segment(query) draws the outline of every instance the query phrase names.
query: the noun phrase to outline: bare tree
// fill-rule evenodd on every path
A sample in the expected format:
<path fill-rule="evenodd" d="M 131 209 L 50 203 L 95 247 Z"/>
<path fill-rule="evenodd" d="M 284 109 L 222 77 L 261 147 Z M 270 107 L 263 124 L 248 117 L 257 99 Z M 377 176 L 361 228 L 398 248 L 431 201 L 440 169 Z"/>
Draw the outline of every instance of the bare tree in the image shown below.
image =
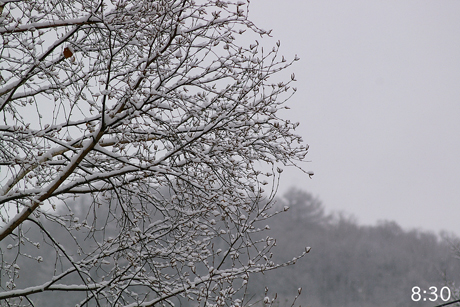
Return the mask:
<path fill-rule="evenodd" d="M 2 12 L 0 20 L 1 43 L 0 48 L 0 167 L 1 172 L 0 211 L 3 222 L 0 232 L 1 250 L 1 299 L 11 304 L 33 304 L 39 293 L 69 291 L 84 293 L 79 305 L 146 306 L 173 304 L 175 298 L 183 297 L 204 306 L 245 305 L 244 291 L 249 274 L 279 267 L 270 260 L 270 249 L 276 243 L 270 238 L 254 242 L 253 234 L 264 229 L 282 166 L 293 165 L 304 158 L 308 148 L 293 131 L 298 124 L 278 117 L 278 112 L 295 90 L 291 85 L 294 75 L 287 82 L 269 81 L 271 76 L 293 64 L 278 55 L 279 43 L 267 52 L 256 41 L 245 47 L 239 38 L 242 33 L 265 36 L 270 33 L 257 27 L 248 19 L 248 3 L 216 0 L 49 0 L 23 1 L 0 1 Z M 21 258 L 36 261 L 36 270 L 48 270 L 47 281 L 19 288 Z M 69 201 L 80 195 L 87 195 L 86 204 L 75 209 Z M 50 248 L 53 252 L 52 261 L 42 258 Z M 263 203 L 263 184 L 271 187 Z M 37 246 L 34 252 L 24 253 L 25 246 Z"/>

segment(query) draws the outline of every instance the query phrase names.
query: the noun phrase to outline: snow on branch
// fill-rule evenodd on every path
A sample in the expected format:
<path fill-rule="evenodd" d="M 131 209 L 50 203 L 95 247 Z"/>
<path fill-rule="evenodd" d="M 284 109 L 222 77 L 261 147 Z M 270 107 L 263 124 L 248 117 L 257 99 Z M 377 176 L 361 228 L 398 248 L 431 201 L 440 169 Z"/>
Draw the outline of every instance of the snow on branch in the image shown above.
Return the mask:
<path fill-rule="evenodd" d="M 1 289 L 0 297 L 12 306 L 33 301 L 44 293 L 69 293 L 58 302 L 63 305 L 151 306 L 158 303 L 178 303 L 188 300 L 204 305 L 221 306 L 244 301 L 249 275 L 293 264 L 308 251 L 285 263 L 274 263 L 270 255 L 276 240 L 261 234 L 270 228 L 265 223 L 277 214 L 270 213 L 282 167 L 295 165 L 305 157 L 309 148 L 294 131 L 298 124 L 278 116 L 293 93 L 294 74 L 284 82 L 278 73 L 289 68 L 297 59 L 288 61 L 279 55 L 279 44 L 268 51 L 257 41 L 246 45 L 240 42 L 240 35 L 268 36 L 271 32 L 260 29 L 248 19 L 249 6 L 247 1 L 135 0 L 131 1 L 39 0 L 35 1 L 2 1 L 0 21 L 0 113 L 0 209 Z M 22 272 L 32 269 L 48 279 L 25 280 Z"/>

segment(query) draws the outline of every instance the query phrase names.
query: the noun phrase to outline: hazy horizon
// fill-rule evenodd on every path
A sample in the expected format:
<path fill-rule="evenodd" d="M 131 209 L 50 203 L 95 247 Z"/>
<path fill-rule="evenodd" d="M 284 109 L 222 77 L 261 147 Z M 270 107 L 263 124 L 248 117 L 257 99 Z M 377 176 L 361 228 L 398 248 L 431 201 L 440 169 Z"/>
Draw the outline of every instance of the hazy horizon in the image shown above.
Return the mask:
<path fill-rule="evenodd" d="M 292 107 L 286 116 L 300 122 L 297 131 L 311 147 L 304 168 L 315 173 L 312 179 L 298 171 L 286 168 L 281 180 L 280 195 L 291 186 L 297 186 L 321 198 L 327 209 L 352 213 L 363 224 L 374 224 L 379 220 L 393 220 L 406 229 L 415 228 L 437 232 L 443 230 L 460 234 L 460 225 L 456 219 L 459 214 L 460 182 L 460 85 L 460 1 L 348 1 L 252 0 L 249 17 L 260 27 L 272 30 L 273 40 L 261 40 L 263 44 L 269 46 L 276 40 L 281 40 L 281 54 L 292 59 L 296 53 L 301 60 L 288 71 L 296 74 L 298 91 L 288 104 Z"/>

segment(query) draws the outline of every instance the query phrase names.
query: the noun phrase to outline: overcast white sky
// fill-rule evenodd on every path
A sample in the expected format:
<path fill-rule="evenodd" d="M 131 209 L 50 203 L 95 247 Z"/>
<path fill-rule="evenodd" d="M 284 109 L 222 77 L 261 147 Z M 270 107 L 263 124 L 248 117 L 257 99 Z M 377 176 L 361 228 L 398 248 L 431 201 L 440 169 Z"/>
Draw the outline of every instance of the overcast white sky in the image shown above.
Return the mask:
<path fill-rule="evenodd" d="M 429 1 L 385 0 L 251 0 L 250 17 L 260 27 L 273 30 L 272 35 L 281 41 L 282 53 L 292 57 L 297 53 L 301 59 L 293 69 L 296 74 L 298 91 L 290 102 L 291 110 L 289 117 L 301 123 L 297 131 L 311 147 L 305 169 L 315 171 L 313 179 L 292 170 L 284 170 L 280 194 L 293 185 L 310 192 L 321 199 L 328 210 L 340 210 L 356 215 L 360 224 L 373 224 L 379 220 L 393 220 L 406 229 L 414 228 L 436 231 L 445 230 L 460 234 L 460 1 L 433 0 Z"/>

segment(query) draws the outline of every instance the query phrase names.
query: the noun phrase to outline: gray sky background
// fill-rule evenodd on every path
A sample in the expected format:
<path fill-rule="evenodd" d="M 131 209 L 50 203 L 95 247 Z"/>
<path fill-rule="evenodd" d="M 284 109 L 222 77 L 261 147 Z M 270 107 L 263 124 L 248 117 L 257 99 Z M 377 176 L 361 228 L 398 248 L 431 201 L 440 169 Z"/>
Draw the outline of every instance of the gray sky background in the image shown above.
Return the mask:
<path fill-rule="evenodd" d="M 354 0 L 251 0 L 250 17 L 260 28 L 273 29 L 273 37 L 280 40 L 282 54 L 292 58 L 296 53 L 301 59 L 290 72 L 296 73 L 298 91 L 290 102 L 291 109 L 287 116 L 301 123 L 297 130 L 311 147 L 304 168 L 316 172 L 312 180 L 298 171 L 286 169 L 283 173 L 280 195 L 291 186 L 297 186 L 320 198 L 329 211 L 343 211 L 353 214 L 361 224 L 373 224 L 379 220 L 393 220 L 406 229 L 415 228 L 436 231 L 444 230 L 460 234 L 460 1 Z M 273 41 L 266 41 L 262 44 L 272 45 Z"/>

